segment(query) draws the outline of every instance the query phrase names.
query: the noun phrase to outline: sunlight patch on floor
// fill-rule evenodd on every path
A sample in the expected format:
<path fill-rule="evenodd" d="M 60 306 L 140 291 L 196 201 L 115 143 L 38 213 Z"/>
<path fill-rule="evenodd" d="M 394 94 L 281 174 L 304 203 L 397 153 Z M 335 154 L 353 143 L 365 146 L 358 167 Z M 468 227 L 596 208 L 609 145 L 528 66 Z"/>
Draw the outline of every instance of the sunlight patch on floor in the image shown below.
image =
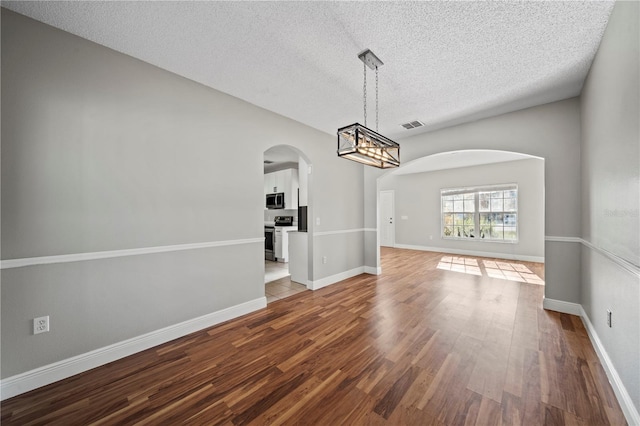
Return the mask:
<path fill-rule="evenodd" d="M 493 278 L 539 285 L 544 285 L 544 281 L 524 265 L 518 263 L 484 260 L 482 262 L 487 276 Z M 483 274 L 477 259 L 448 256 L 443 256 L 437 265 L 437 269 L 445 270 L 479 276 Z"/>
<path fill-rule="evenodd" d="M 440 261 L 437 267 L 437 269 L 447 270 L 451 271 L 464 273 L 472 275 L 481 276 L 482 274 L 480 268 L 476 259 L 463 258 L 447 256 L 444 256 Z"/>
<path fill-rule="evenodd" d="M 489 277 L 533 284 L 544 285 L 544 281 L 540 278 L 524 265 L 515 263 L 500 262 L 484 260 L 483 262 L 486 272 Z"/>

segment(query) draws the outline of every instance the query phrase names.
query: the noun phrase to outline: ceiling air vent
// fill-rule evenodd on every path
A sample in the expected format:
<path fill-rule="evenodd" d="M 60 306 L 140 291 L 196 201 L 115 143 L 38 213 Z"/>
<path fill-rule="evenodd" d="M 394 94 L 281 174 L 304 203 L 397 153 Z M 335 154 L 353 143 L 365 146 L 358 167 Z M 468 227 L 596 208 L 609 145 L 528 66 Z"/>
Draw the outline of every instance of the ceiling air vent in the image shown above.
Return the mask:
<path fill-rule="evenodd" d="M 417 121 L 413 121 L 402 124 L 402 128 L 403 127 L 406 129 L 411 129 L 424 126 L 425 125 L 421 122 L 416 120 Z"/>

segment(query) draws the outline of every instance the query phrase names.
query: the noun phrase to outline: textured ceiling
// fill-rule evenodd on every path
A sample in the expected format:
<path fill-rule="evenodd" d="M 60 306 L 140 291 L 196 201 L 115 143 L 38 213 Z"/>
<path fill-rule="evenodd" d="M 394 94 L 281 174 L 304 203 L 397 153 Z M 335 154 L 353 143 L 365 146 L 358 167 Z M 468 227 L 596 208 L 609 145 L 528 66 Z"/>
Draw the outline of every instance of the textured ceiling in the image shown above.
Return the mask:
<path fill-rule="evenodd" d="M 384 63 L 380 70 L 380 133 L 395 138 L 578 95 L 602 36 L 613 2 L 572 1 L 566 2 L 158 2 L 102 2 L 98 1 L 54 2 L 3 2 L 5 7 L 222 91 L 331 134 L 339 127 L 362 121 L 362 84 L 363 64 L 356 57 L 360 51 L 370 47 Z M 399 124 L 418 119 L 426 124 L 424 128 L 405 130 Z M 369 72 L 369 106 L 374 104 L 373 74 Z M 372 107 L 369 111 L 369 127 L 374 127 Z"/>

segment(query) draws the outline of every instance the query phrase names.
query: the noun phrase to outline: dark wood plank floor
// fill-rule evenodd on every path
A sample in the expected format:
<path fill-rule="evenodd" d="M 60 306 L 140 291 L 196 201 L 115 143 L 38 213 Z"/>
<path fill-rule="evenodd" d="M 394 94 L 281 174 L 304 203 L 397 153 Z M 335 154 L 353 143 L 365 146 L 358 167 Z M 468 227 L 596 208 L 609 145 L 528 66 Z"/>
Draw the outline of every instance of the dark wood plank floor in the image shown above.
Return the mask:
<path fill-rule="evenodd" d="M 382 248 L 383 276 L 362 275 L 314 292 L 307 291 L 270 304 L 268 308 L 5 401 L 1 408 L 1 424 L 208 424 L 428 425 L 470 424 L 547 425 L 575 424 L 580 425 L 625 424 L 624 418 L 579 318 L 542 310 L 543 286 L 488 277 L 483 262 L 479 263 L 482 276 L 436 269 L 444 254 Z M 523 263 L 543 280 L 542 264 Z"/>

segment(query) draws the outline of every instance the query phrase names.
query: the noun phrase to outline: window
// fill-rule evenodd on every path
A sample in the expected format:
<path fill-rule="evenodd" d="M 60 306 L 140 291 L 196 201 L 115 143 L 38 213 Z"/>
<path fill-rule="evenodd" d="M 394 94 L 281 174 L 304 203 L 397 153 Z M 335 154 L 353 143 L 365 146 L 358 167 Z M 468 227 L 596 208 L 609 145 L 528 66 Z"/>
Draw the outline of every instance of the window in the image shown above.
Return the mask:
<path fill-rule="evenodd" d="M 518 190 L 516 184 L 489 187 L 441 189 L 442 237 L 448 239 L 467 239 L 508 242 L 514 243 L 518 242 L 517 221 L 517 204 Z"/>

